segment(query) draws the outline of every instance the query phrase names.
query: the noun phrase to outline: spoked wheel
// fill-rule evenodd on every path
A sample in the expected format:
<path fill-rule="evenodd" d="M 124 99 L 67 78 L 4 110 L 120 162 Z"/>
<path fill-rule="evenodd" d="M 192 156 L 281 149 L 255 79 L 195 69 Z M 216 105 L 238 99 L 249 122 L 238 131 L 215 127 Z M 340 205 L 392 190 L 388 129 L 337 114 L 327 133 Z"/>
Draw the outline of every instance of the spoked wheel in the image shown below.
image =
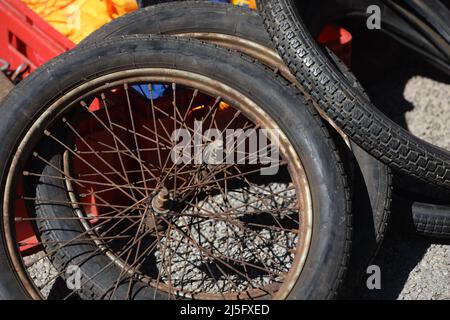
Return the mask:
<path fill-rule="evenodd" d="M 24 185 L 33 186 L 22 199 L 36 208 L 36 217 L 16 219 L 17 224 L 33 220 L 46 234 L 39 239 L 49 258 L 56 251 L 69 251 L 68 247 L 92 241 L 95 245 L 68 261 L 73 265 L 90 266 L 90 259 L 100 253 L 105 254 L 111 261 L 104 265 L 105 271 L 114 264 L 118 266 L 119 276 L 104 293 L 106 297 L 115 297 L 121 285 L 128 284 L 130 288 L 139 280 L 170 296 L 205 298 L 254 298 L 270 294 L 278 294 L 283 298 L 289 290 L 289 274 L 297 274 L 306 254 L 310 235 L 311 209 L 303 206 L 310 203 L 307 186 L 298 157 L 282 155 L 278 175 L 262 176 L 262 166 L 250 163 L 264 151 L 250 144 L 259 142 L 246 140 L 244 134 L 257 134 L 256 122 L 261 129 L 267 129 L 263 119 L 250 107 L 238 109 L 227 103 L 236 99 L 225 97 L 216 83 L 211 83 L 200 92 L 198 80 L 177 71 L 165 71 L 164 78 L 172 81 L 161 84 L 162 76 L 139 76 L 120 79 L 121 73 L 103 78 L 101 88 L 97 89 L 99 81 L 94 79 L 93 90 L 81 96 L 43 131 L 44 135 L 39 142 L 42 146 L 35 151 L 30 171 L 25 171 Z M 232 164 L 238 160 L 219 163 L 218 159 L 205 159 L 214 156 L 219 157 L 218 146 L 227 143 L 229 150 L 219 151 L 239 160 L 240 164 Z M 76 231 L 59 231 L 69 218 L 80 224 Z M 154 99 L 152 88 L 158 87 L 169 88 L 164 96 Z M 208 140 L 199 126 L 219 135 Z M 192 138 L 192 142 L 175 140 L 178 132 Z M 226 130 L 237 133 L 232 142 L 226 139 Z M 102 276 L 103 270 L 89 275 L 87 281 Z M 61 206 L 70 210 L 67 216 L 60 216 Z M 62 168 L 50 159 L 62 160 Z M 176 160 L 178 150 L 185 159 Z M 265 143 L 264 147 L 270 151 L 273 145 Z M 64 268 L 57 268 L 58 274 L 66 272 Z M 238 141 L 240 128 L 244 140 Z M 50 149 L 55 149 L 52 155 L 44 154 Z M 64 109 L 65 105 L 54 105 L 58 109 Z M 44 163 L 43 170 L 37 168 Z"/>
<path fill-rule="evenodd" d="M 233 62 L 226 51 L 195 42 L 167 39 L 133 38 L 124 38 L 120 45 L 144 60 L 142 67 L 130 67 L 113 41 L 101 46 L 76 51 L 51 71 L 58 73 L 68 64 L 80 65 L 80 60 L 103 53 L 104 57 L 87 77 L 71 74 L 67 88 L 47 105 L 40 105 L 41 111 L 26 127 L 26 131 L 15 148 L 6 175 L 3 208 L 3 233 L 14 272 L 28 295 L 34 298 L 54 297 L 55 281 L 62 281 L 67 287 L 55 297 L 66 299 L 76 296 L 87 299 L 242 299 L 307 297 L 318 293 L 300 293 L 303 287 L 300 275 L 305 273 L 305 291 L 324 274 L 332 278 L 332 287 L 318 288 L 324 298 L 335 293 L 348 253 L 348 197 L 345 180 L 339 169 L 331 140 L 323 137 L 325 133 L 310 107 L 297 111 L 294 118 L 285 108 L 297 107 L 299 99 L 263 68 L 239 58 Z M 240 77 L 247 73 L 279 89 L 274 96 L 262 93 L 262 83 L 250 85 L 251 94 L 219 79 L 234 74 L 218 70 L 213 64 L 223 60 L 233 73 L 243 67 Z M 156 67 L 172 56 L 180 62 L 177 68 Z M 312 249 L 314 222 L 326 227 L 315 234 L 319 248 Z M 35 238 L 18 239 L 17 234 L 27 228 L 34 231 Z M 287 122 L 283 123 L 269 107 L 276 101 L 280 102 L 277 111 Z M 47 276 L 35 277 L 43 263 L 50 266 Z M 193 58 L 192 52 L 209 52 L 215 59 L 204 56 Z M 109 71 L 108 66 L 113 62 L 123 70 Z M 325 177 L 328 182 L 319 187 L 311 187 Z M 313 267 L 303 272 L 309 256 Z M 328 224 L 333 224 L 334 232 L 328 232 Z M 296 135 L 285 127 L 290 123 Z M 39 75 L 28 82 L 38 81 Z M 236 76 L 236 81 L 247 81 Z M 262 75 L 271 75 L 266 81 Z M 318 141 L 313 143 L 306 136 Z"/>
<path fill-rule="evenodd" d="M 257 60 L 290 82 L 296 85 L 301 92 L 305 92 L 305 88 L 300 85 L 279 56 L 272 48 L 273 45 L 264 27 L 262 19 L 258 13 L 250 9 L 223 3 L 203 1 L 187 1 L 175 2 L 171 1 L 163 4 L 153 5 L 126 15 L 119 17 L 91 34 L 80 45 L 103 41 L 108 38 L 134 34 L 168 34 L 186 38 L 194 38 L 238 51 Z M 392 179 L 390 169 L 348 139 L 321 109 L 316 104 L 316 109 L 338 132 L 331 130 L 331 134 L 335 133 L 336 141 L 340 143 L 339 133 L 350 147 L 352 155 L 348 154 L 346 148 L 341 148 L 340 152 L 341 156 L 350 167 L 348 171 L 352 173 L 350 181 L 354 187 L 352 191 L 355 199 L 353 206 L 353 212 L 357 213 L 354 222 L 354 231 L 352 261 L 349 267 L 349 273 L 356 279 L 366 274 L 366 270 L 380 247 L 386 231 L 387 222 L 389 218 L 392 189 Z M 350 73 L 344 64 L 336 58 L 334 62 L 351 81 L 358 82 Z M 322 14 L 323 10 L 316 10 Z M 195 25 L 191 24 L 194 19 Z M 327 10 L 332 7 L 327 6 Z"/>

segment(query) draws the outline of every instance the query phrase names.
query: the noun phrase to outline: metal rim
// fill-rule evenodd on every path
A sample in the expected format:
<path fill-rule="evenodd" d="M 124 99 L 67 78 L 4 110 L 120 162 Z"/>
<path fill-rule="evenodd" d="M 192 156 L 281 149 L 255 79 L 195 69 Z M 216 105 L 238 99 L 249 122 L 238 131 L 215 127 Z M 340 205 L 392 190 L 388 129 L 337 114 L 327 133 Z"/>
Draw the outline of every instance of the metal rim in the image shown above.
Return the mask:
<path fill-rule="evenodd" d="M 200 40 L 215 44 L 219 46 L 238 51 L 257 60 L 267 66 L 271 68 L 274 72 L 279 74 L 292 83 L 299 83 L 297 81 L 276 51 L 263 45 L 247 39 L 222 33 L 200 32 L 177 32 L 172 35 L 183 38 L 191 38 Z"/>
<path fill-rule="evenodd" d="M 274 71 L 274 73 L 279 74 L 287 80 L 296 86 L 297 89 L 307 96 L 309 95 L 299 83 L 276 51 L 270 48 L 250 40 L 235 36 L 220 33 L 202 32 L 178 32 L 172 34 L 175 36 L 185 38 L 191 38 L 200 40 L 215 44 L 230 49 L 235 50 L 255 59 L 268 67 Z M 315 102 L 311 100 L 316 110 L 324 120 L 326 120 L 341 137 L 349 149 L 352 150 L 352 146 L 348 137 L 339 127 Z"/>
<path fill-rule="evenodd" d="M 86 96 L 111 87 L 124 81 L 128 83 L 175 83 L 197 89 L 212 96 L 221 97 L 233 106 L 238 106 L 243 113 L 250 115 L 267 128 L 277 129 L 278 127 L 264 111 L 252 101 L 234 89 L 224 84 L 200 75 L 182 71 L 154 68 L 122 71 L 92 80 L 76 88 L 54 103 L 36 120 L 21 142 L 12 161 L 5 188 L 4 198 L 5 203 L 3 216 L 8 249 L 14 265 L 22 282 L 27 290 L 33 298 L 39 298 L 40 296 L 28 275 L 21 258 L 17 251 L 17 246 L 12 235 L 14 231 L 11 224 L 9 211 L 14 207 L 10 200 L 14 190 L 14 180 L 18 173 L 19 167 L 19 162 L 22 153 L 33 136 L 38 133 L 42 125 L 48 121 L 49 117 L 56 119 L 67 110 L 79 102 Z M 280 131 L 280 140 L 285 143 L 280 143 L 281 153 L 297 160 L 288 164 L 294 166 L 296 174 L 291 176 L 295 185 L 301 192 L 301 200 L 303 216 L 301 235 L 295 256 L 295 270 L 290 270 L 291 280 L 287 285 L 283 284 L 283 294 L 279 294 L 274 298 L 285 298 L 291 290 L 299 276 L 307 255 L 311 239 L 312 227 L 312 207 L 308 183 L 301 162 L 287 137 Z"/>

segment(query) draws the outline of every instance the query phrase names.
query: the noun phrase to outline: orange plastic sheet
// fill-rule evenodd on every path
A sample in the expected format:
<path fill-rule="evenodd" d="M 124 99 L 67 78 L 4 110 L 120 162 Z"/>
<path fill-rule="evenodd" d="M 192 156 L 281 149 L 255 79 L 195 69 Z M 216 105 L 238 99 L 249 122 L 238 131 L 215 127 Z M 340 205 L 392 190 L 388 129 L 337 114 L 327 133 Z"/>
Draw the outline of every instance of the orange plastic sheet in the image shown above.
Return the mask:
<path fill-rule="evenodd" d="M 135 0 L 20 0 L 24 3 L 51 25 L 57 30 L 75 43 L 78 43 L 91 33 L 110 21 L 126 13 L 136 10 L 138 6 Z"/>
<path fill-rule="evenodd" d="M 231 3 L 233 3 L 235 5 L 241 6 L 245 6 L 250 8 L 253 9 L 257 9 L 256 0 L 232 0 Z"/>

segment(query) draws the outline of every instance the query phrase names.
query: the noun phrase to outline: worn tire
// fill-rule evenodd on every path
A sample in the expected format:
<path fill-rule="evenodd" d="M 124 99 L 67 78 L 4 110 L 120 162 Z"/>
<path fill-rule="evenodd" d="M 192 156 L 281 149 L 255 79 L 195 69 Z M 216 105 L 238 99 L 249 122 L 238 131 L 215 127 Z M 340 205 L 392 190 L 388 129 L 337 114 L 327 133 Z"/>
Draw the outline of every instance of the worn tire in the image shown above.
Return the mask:
<path fill-rule="evenodd" d="M 210 77 L 238 90 L 245 87 L 245 94 L 268 113 L 284 131 L 302 160 L 311 189 L 314 215 L 312 241 L 305 265 L 289 298 L 294 299 L 329 299 L 335 296 L 344 277 L 350 252 L 351 236 L 351 204 L 347 178 L 335 146 L 318 114 L 289 83 L 273 74 L 255 61 L 234 52 L 192 40 L 184 40 L 167 37 L 141 35 L 111 39 L 104 42 L 86 46 L 66 53 L 40 68 L 16 87 L 2 102 L 5 111 L 0 121 L 0 135 L 4 141 L 0 146 L 0 179 L 3 185 L 10 170 L 9 164 L 23 136 L 34 122 L 49 106 L 53 101 L 86 81 L 114 72 L 147 67 L 174 68 Z M 5 298 L 24 297 L 22 288 L 8 259 L 0 259 L 1 276 L 0 293 Z M 117 271 L 113 268 L 100 280 L 91 280 L 80 292 L 83 297 L 98 297 L 104 285 L 110 283 Z M 85 250 L 91 250 L 92 243 L 79 246 L 69 246 L 60 254 L 59 261 L 68 264 Z M 68 196 L 55 181 L 38 181 L 38 192 L 50 194 L 54 197 Z M 60 238 L 61 225 L 51 223 L 45 227 L 52 237 Z M 152 298 L 152 290 L 148 288 L 138 288 L 135 298 Z M 37 203 L 37 215 L 53 210 L 51 204 Z M 99 265 L 86 263 L 81 268 L 83 274 L 92 274 Z M 0 255 L 7 257 L 9 253 L 3 238 L 0 244 Z M 70 214 L 67 207 L 59 206 L 58 215 Z M 70 231 L 79 232 L 81 226 L 69 225 Z M 24 151 L 30 155 L 35 147 L 31 145 Z M 55 164 L 59 163 L 57 149 L 53 160 Z M 29 143 L 33 145 L 40 136 L 34 136 Z M 95 262 L 102 264 L 102 259 L 99 255 Z M 45 114 L 45 119 L 51 120 L 52 115 Z M 14 173 L 23 172 L 17 166 Z M 6 221 L 2 221 L 2 231 Z M 4 202 L 2 193 L 2 212 Z M 5 231 L 0 235 L 5 238 Z"/>
<path fill-rule="evenodd" d="M 261 17 L 254 11 L 247 8 L 220 3 L 211 3 L 199 1 L 191 1 L 161 4 L 143 9 L 121 17 L 107 24 L 93 33 L 83 41 L 81 45 L 98 42 L 110 37 L 133 34 L 164 34 L 201 33 L 211 32 L 238 37 L 258 44 L 268 48 L 272 48 L 272 44 L 267 33 L 264 28 Z M 344 146 L 340 150 L 342 158 L 346 158 L 350 162 L 348 171 L 354 172 L 352 179 L 354 200 L 353 208 L 355 222 L 354 227 L 354 250 L 352 260 L 352 273 L 361 273 L 377 252 L 383 240 L 389 218 L 392 192 L 392 177 L 391 170 L 385 165 L 361 149 L 356 145 L 352 143 L 353 155 Z M 336 58 L 336 62 L 343 70 L 347 70 L 347 76 L 352 76 L 343 63 Z M 330 127 L 336 139 L 342 142 L 342 138 Z"/>
<path fill-rule="evenodd" d="M 450 156 L 449 152 L 427 143 L 412 135 L 389 119 L 370 102 L 359 89 L 340 72 L 326 53 L 311 36 L 296 9 L 296 3 L 292 0 L 263 0 L 258 2 L 262 7 L 265 25 L 278 51 L 292 72 L 300 83 L 327 114 L 349 137 L 366 151 L 392 168 L 399 174 L 412 177 L 424 185 L 428 196 L 448 202 L 450 191 Z"/>
<path fill-rule="evenodd" d="M 447 206 L 441 206 L 433 205 L 422 203 L 414 203 L 412 207 L 413 218 L 413 222 L 417 233 L 427 236 L 438 238 L 450 238 L 450 208 Z"/>

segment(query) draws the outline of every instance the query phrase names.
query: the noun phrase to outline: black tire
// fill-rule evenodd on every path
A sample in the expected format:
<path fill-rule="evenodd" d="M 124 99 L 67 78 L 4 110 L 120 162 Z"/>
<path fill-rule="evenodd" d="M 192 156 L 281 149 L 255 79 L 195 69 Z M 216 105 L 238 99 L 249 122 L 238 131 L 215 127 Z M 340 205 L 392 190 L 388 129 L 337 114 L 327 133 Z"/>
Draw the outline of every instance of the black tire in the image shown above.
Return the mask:
<path fill-rule="evenodd" d="M 395 194 L 393 198 L 394 207 L 395 207 L 399 214 L 392 217 L 393 223 L 399 229 L 407 234 L 416 235 L 433 238 L 437 240 L 450 239 L 450 210 L 449 206 L 445 206 L 421 202 L 419 201 L 411 201 L 407 195 L 399 194 Z"/>
<path fill-rule="evenodd" d="M 209 32 L 237 36 L 274 49 L 269 37 L 263 26 L 261 18 L 258 13 L 253 10 L 243 7 L 238 7 L 230 4 L 209 2 L 205 1 L 167 1 L 161 3 L 137 10 L 131 13 L 121 16 L 98 29 L 83 40 L 79 45 L 89 44 L 114 36 L 136 34 L 181 34 L 191 32 Z"/>
<path fill-rule="evenodd" d="M 171 2 L 182 1 L 188 1 L 186 0 L 137 0 L 139 7 L 146 7 L 163 3 Z M 208 0 L 204 0 L 206 1 Z"/>
<path fill-rule="evenodd" d="M 274 42 L 278 51 L 296 78 L 319 104 L 323 110 L 349 137 L 366 151 L 389 166 L 401 175 L 410 176 L 427 187 L 427 194 L 431 197 L 448 202 L 450 191 L 450 155 L 447 151 L 422 141 L 394 123 L 371 104 L 355 85 L 347 80 L 309 33 L 296 9 L 296 3 L 292 0 L 284 0 L 278 1 L 264 0 L 259 2 L 262 8 L 266 27 Z"/>
<path fill-rule="evenodd" d="M 411 205 L 412 217 L 412 226 L 414 231 L 419 234 L 430 237 L 439 238 L 443 238 L 447 239 L 450 238 L 450 208 L 447 206 L 431 205 L 431 204 L 415 202 Z"/>
<path fill-rule="evenodd" d="M 366 273 L 366 269 L 372 262 L 379 250 L 383 242 L 387 229 L 391 214 L 391 208 L 393 189 L 391 170 L 387 166 L 379 165 L 379 161 L 357 146 L 353 146 L 352 151 L 356 159 L 356 168 L 353 179 L 353 192 L 354 198 L 353 213 L 354 221 L 353 219 L 354 231 L 352 255 L 350 262 L 348 277 L 350 279 L 360 280 Z"/>
<path fill-rule="evenodd" d="M 155 67 L 180 70 L 209 77 L 238 90 L 246 88 L 245 95 L 259 105 L 281 128 L 301 158 L 311 189 L 313 208 L 313 225 L 312 240 L 303 270 L 289 298 L 294 299 L 327 299 L 335 296 L 344 275 L 350 251 L 351 235 L 351 200 L 346 177 L 335 146 L 319 116 L 287 82 L 274 76 L 257 62 L 230 51 L 196 41 L 154 36 L 133 36 L 112 39 L 101 43 L 84 47 L 62 55 L 40 68 L 16 87 L 2 102 L 5 111 L 1 120 L 0 132 L 3 142 L 0 147 L 0 169 L 2 186 L 9 175 L 16 178 L 22 174 L 24 162 L 34 150 L 51 158 L 52 167 L 47 161 L 41 170 L 51 173 L 52 168 L 60 166 L 60 153 L 55 146 L 49 148 L 45 145 L 35 146 L 43 136 L 44 122 L 59 118 L 60 109 L 49 112 L 50 105 L 57 99 L 90 80 L 97 79 L 103 75 L 119 72 L 121 77 L 126 76 L 122 71 Z M 6 298 L 25 297 L 16 275 L 19 270 L 12 267 L 10 259 L 0 259 L 1 274 L 0 293 Z M 118 268 L 113 267 L 98 280 L 92 280 L 79 291 L 82 297 L 102 297 L 104 289 L 113 280 Z M 88 238 L 86 244 L 66 246 L 66 250 L 60 250 L 59 261 L 64 261 L 66 265 L 78 261 L 93 248 Z M 60 224 L 60 220 L 50 220 L 45 227 L 47 235 L 61 240 L 62 234 L 79 233 L 81 225 Z M 56 198 L 67 197 L 67 190 L 62 191 L 60 181 L 41 179 L 37 180 L 37 192 Z M 94 263 L 85 260 L 81 267 L 82 275 L 91 275 L 104 264 L 104 255 L 95 256 Z M 0 245 L 0 255 L 10 257 L 15 253 L 4 246 L 12 234 L 5 231 L 5 225 L 13 222 L 2 220 L 2 241 Z M 33 204 L 37 215 L 55 214 L 55 205 L 38 201 Z M 153 291 L 147 287 L 133 287 L 133 298 L 153 298 Z M 73 208 L 59 205 L 56 210 L 60 216 L 73 215 Z M 16 154 L 24 155 L 17 166 L 11 167 L 11 159 Z M 12 208 L 5 208 L 6 194 L 2 194 L 2 213 Z M 38 118 L 43 119 L 42 126 L 33 126 Z M 18 148 L 21 141 L 26 141 L 26 148 Z M 22 140 L 27 133 L 31 140 Z M 41 133 L 35 135 L 30 128 Z M 26 186 L 33 185 L 33 179 Z"/>
<path fill-rule="evenodd" d="M 182 2 L 161 4 L 143 9 L 123 16 L 107 24 L 93 33 L 83 41 L 81 45 L 98 42 L 110 37 L 134 34 L 165 34 L 204 33 L 211 32 L 238 37 L 258 44 L 268 48 L 272 48 L 272 44 L 267 33 L 264 28 L 261 17 L 254 11 L 246 8 L 220 3 L 212 3 L 197 1 Z M 340 149 L 341 156 L 351 162 L 347 171 L 354 171 L 353 182 L 353 195 L 356 200 L 353 205 L 356 223 L 354 227 L 354 257 L 352 257 L 352 272 L 360 274 L 374 256 L 383 240 L 389 218 L 392 189 L 392 178 L 390 169 L 385 165 L 352 143 L 353 155 L 349 155 L 345 147 Z M 349 77 L 353 76 L 337 58 L 336 62 Z M 334 131 L 334 137 L 342 142 L 342 138 L 330 126 L 330 131 Z M 239 50 L 239 45 L 232 48 Z M 287 76 L 289 80 L 293 76 Z"/>

